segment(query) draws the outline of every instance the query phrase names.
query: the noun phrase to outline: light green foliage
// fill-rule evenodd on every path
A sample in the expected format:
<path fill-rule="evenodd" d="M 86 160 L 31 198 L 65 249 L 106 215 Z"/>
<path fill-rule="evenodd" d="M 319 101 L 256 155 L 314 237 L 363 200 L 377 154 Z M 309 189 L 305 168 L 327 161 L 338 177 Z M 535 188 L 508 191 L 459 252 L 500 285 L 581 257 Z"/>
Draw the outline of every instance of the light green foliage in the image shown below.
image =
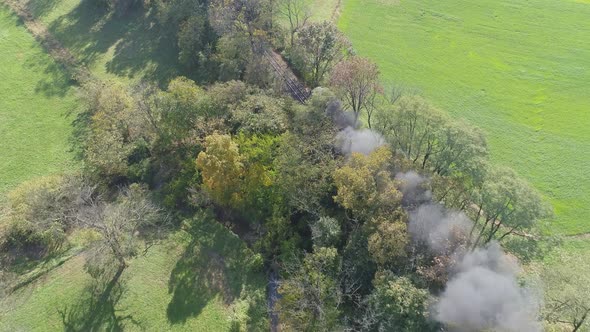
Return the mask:
<path fill-rule="evenodd" d="M 124 87 L 116 84 L 98 82 L 87 85 L 85 90 L 87 94 L 86 99 L 87 108 L 86 112 L 92 117 L 89 125 L 88 134 L 85 138 L 84 147 L 85 160 L 92 170 L 109 179 L 125 175 L 128 166 L 127 159 L 133 148 L 133 144 L 142 134 L 141 125 L 141 119 L 134 114 L 133 100 Z"/>
<path fill-rule="evenodd" d="M 586 88 L 590 83 L 590 76 L 587 71 L 579 69 L 589 67 L 590 48 L 582 46 L 590 43 L 590 27 L 585 23 L 590 15 L 590 7 L 586 1 L 553 0 L 527 1 L 523 0 L 441 1 L 348 0 L 343 2 L 339 25 L 352 41 L 358 54 L 372 59 L 378 63 L 384 80 L 416 88 L 435 105 L 457 117 L 462 117 L 485 130 L 489 141 L 492 160 L 512 167 L 551 200 L 556 209 L 555 231 L 573 234 L 590 231 L 587 217 L 590 213 L 590 180 L 585 167 L 590 163 L 590 119 L 586 108 L 590 101 Z"/>
<path fill-rule="evenodd" d="M 312 222 L 310 226 L 312 235 L 313 245 L 320 247 L 328 247 L 337 245 L 340 239 L 341 233 L 342 232 L 341 228 L 340 223 L 336 218 L 323 216 L 317 220 Z"/>
<path fill-rule="evenodd" d="M 235 139 L 239 147 L 240 153 L 244 158 L 245 169 L 244 178 L 241 185 L 243 204 L 242 208 L 255 220 L 262 222 L 273 214 L 273 210 L 281 204 L 282 198 L 279 194 L 276 184 L 276 173 L 273 163 L 281 139 L 279 136 L 265 135 L 258 135 L 248 136 L 241 134 Z"/>
<path fill-rule="evenodd" d="M 406 247 L 409 242 L 407 227 L 404 216 L 400 213 L 390 215 L 388 218 L 382 216 L 374 218 L 370 222 L 369 226 L 372 230 L 368 238 L 368 250 L 373 260 L 380 265 L 394 265 L 402 260 L 406 255 Z"/>
<path fill-rule="evenodd" d="M 514 231 L 531 229 L 540 220 L 547 218 L 551 215 L 551 210 L 543 200 L 536 190 L 530 186 L 527 182 L 518 177 L 514 171 L 508 168 L 492 168 L 488 173 L 482 189 L 476 200 L 476 204 L 480 207 L 483 221 L 480 232 L 475 244 L 482 243 L 487 243 L 497 236 L 501 239 Z M 475 221 L 481 219 L 476 216 Z"/>
<path fill-rule="evenodd" d="M 336 63 L 342 59 L 349 46 L 348 41 L 334 25 L 327 21 L 320 23 L 312 23 L 302 28 L 298 33 L 296 41 L 296 45 L 292 51 L 295 64 L 304 75 L 309 84 L 313 87 L 320 85 L 326 75 Z"/>
<path fill-rule="evenodd" d="M 399 99 L 395 104 L 383 106 L 376 115 L 376 128 L 387 137 L 390 144 L 412 162 L 416 167 L 442 175 L 461 174 L 475 176 L 482 167 L 482 162 L 487 156 L 487 149 L 485 137 L 479 129 L 461 121 L 451 120 L 447 115 L 433 107 L 425 100 L 416 96 L 406 96 Z"/>
<path fill-rule="evenodd" d="M 273 168 L 273 160 L 280 138 L 273 136 L 247 136 L 243 134 L 234 139 L 227 135 L 213 134 L 205 138 L 205 151 L 200 152 L 197 158 L 197 167 L 201 173 L 204 187 L 215 203 L 224 206 L 240 210 L 256 221 L 261 222 L 266 218 L 271 216 L 275 203 L 279 202 L 281 197 L 276 194 L 274 185 L 275 179 L 275 172 Z"/>
<path fill-rule="evenodd" d="M 251 134 L 279 134 L 285 131 L 287 127 L 287 122 L 284 102 L 280 99 L 262 95 L 249 95 L 232 111 L 231 121 L 235 130 Z"/>
<path fill-rule="evenodd" d="M 0 250 L 7 252 L 11 251 L 15 253 L 16 259 L 23 259 L 26 254 L 27 249 L 37 246 L 41 247 L 41 255 L 48 251 L 59 249 L 65 239 L 65 233 L 69 222 L 67 214 L 69 195 L 61 190 L 63 178 L 56 176 L 48 176 L 22 183 L 8 194 L 7 206 L 4 211 L 0 212 Z"/>
<path fill-rule="evenodd" d="M 281 296 L 278 303 L 278 309 L 281 321 L 287 331 L 332 331 L 336 326 L 339 314 L 338 307 L 341 301 L 341 297 L 338 279 L 340 268 L 340 258 L 335 248 L 326 248 L 318 247 L 311 253 L 307 253 L 302 262 L 292 262 L 293 266 L 289 270 L 288 275 L 281 283 L 279 289 Z"/>
<path fill-rule="evenodd" d="M 70 123 L 75 117 L 70 113 L 76 109 L 75 91 L 71 86 L 60 66 L 52 60 L 42 48 L 9 11 L 6 7 L 1 7 L 0 12 L 0 65 L 0 146 L 0 201 L 4 200 L 4 195 L 18 184 L 38 176 L 53 174 L 77 167 L 69 150 L 68 138 L 71 133 Z"/>
<path fill-rule="evenodd" d="M 374 281 L 375 290 L 368 298 L 367 308 L 364 319 L 362 323 L 365 328 L 372 328 L 381 331 L 426 331 L 433 330 L 428 319 L 429 294 L 427 290 L 416 288 L 408 278 L 404 277 L 397 277 L 386 271 L 377 274 Z"/>
<path fill-rule="evenodd" d="M 159 118 L 158 130 L 162 140 L 166 144 L 183 144 L 183 141 L 189 141 L 191 136 L 195 136 L 195 131 L 204 119 L 211 114 L 209 99 L 205 91 L 194 83 L 196 82 L 184 77 L 177 77 L 170 82 L 166 91 L 162 93 L 158 105 Z"/>
<path fill-rule="evenodd" d="M 357 221 L 365 221 L 376 215 L 386 215 L 396 210 L 399 206 L 402 196 L 401 192 L 396 189 L 395 182 L 392 178 L 389 169 L 392 160 L 392 156 L 389 147 L 385 146 L 377 149 L 367 156 L 357 153 L 353 153 L 347 164 L 338 169 L 334 173 L 334 180 L 337 190 L 337 194 L 333 199 L 346 209 L 352 211 L 356 218 L 362 218 Z"/>

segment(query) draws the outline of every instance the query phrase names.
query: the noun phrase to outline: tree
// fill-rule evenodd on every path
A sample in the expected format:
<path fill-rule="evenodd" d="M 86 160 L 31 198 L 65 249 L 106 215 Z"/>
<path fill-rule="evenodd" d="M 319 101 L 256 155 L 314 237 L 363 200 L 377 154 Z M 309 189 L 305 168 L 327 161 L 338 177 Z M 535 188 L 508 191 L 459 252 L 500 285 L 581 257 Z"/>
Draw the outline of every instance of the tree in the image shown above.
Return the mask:
<path fill-rule="evenodd" d="M 383 108 L 376 114 L 377 122 L 377 128 L 394 148 L 404 154 L 413 164 L 422 169 L 431 171 L 439 175 L 466 174 L 477 173 L 481 168 L 481 163 L 487 156 L 487 146 L 485 138 L 481 131 L 462 121 L 453 121 L 445 114 L 430 105 L 426 100 L 416 96 L 403 96 L 388 110 Z"/>
<path fill-rule="evenodd" d="M 296 52 L 302 63 L 299 64 L 300 69 L 304 72 L 311 86 L 316 87 L 320 84 L 326 74 L 331 70 L 332 66 L 344 58 L 345 54 L 349 46 L 349 42 L 339 30 L 331 22 L 324 22 L 310 24 L 300 29 L 297 38 Z"/>
<path fill-rule="evenodd" d="M 78 175 L 40 177 L 23 183 L 7 194 L 7 202 L 5 211 L 0 210 L 0 251 L 10 252 L 9 259 L 17 255 L 34 256 L 41 257 L 46 254 L 59 251 L 67 240 L 66 235 L 75 225 L 77 211 L 84 206 L 85 202 L 95 194 L 95 187 L 90 185 Z"/>
<path fill-rule="evenodd" d="M 267 96 L 261 94 L 259 95 L 251 95 L 247 97 L 233 109 L 230 121 L 233 126 L 233 130 L 252 134 L 282 134 L 287 128 L 287 121 L 284 110 L 285 108 L 283 100 Z"/>
<path fill-rule="evenodd" d="M 375 279 L 373 283 L 375 288 L 373 292 L 366 300 L 364 315 L 359 323 L 361 330 L 392 331 L 427 331 L 434 330 L 431 324 L 428 320 L 428 310 L 430 298 L 428 291 L 423 289 L 416 288 L 407 277 L 397 277 L 387 271 L 376 273 Z"/>
<path fill-rule="evenodd" d="M 89 207 L 80 210 L 77 216 L 77 220 L 82 227 L 97 231 L 101 236 L 100 240 L 94 244 L 93 250 L 88 254 L 86 267 L 93 277 L 100 277 L 112 267 L 114 261 L 117 269 L 111 281 L 119 278 L 128 264 L 128 259 L 138 255 L 142 245 L 147 243 L 146 239 L 156 234 L 153 230 L 156 225 L 163 222 L 161 211 L 147 196 L 147 188 L 134 184 L 122 190 L 115 202 L 111 203 L 104 202 L 100 197 L 93 198 L 89 203 Z"/>
<path fill-rule="evenodd" d="M 574 256 L 571 252 L 558 251 L 558 258 L 554 261 L 559 263 L 559 268 L 545 265 L 541 267 L 540 276 L 542 277 L 545 294 L 545 305 L 544 312 L 546 320 L 554 324 L 569 325 L 572 332 L 583 331 L 590 327 L 590 299 L 587 294 L 590 294 L 590 276 L 585 269 L 587 266 L 586 258 L 579 254 Z"/>
<path fill-rule="evenodd" d="M 306 0 L 281 0 L 280 11 L 282 15 L 286 17 L 289 22 L 290 44 L 291 47 L 294 47 L 295 35 L 300 29 L 306 25 L 308 21 L 311 17 L 311 12 L 308 5 Z"/>
<path fill-rule="evenodd" d="M 340 258 L 335 248 L 327 248 L 319 247 L 312 253 L 307 253 L 302 261 L 296 259 L 285 267 L 287 277 L 281 283 L 279 287 L 280 298 L 278 304 L 278 309 L 281 323 L 287 330 L 298 331 L 332 331 L 336 326 L 340 312 L 338 308 L 341 302 L 341 297 L 338 279 L 340 268 Z"/>
<path fill-rule="evenodd" d="M 473 244 L 474 249 L 478 244 L 486 244 L 497 236 L 499 241 L 516 231 L 529 229 L 535 225 L 537 221 L 549 217 L 551 213 L 550 207 L 544 202 L 539 193 L 524 180 L 518 177 L 512 169 L 504 167 L 493 167 L 487 174 L 486 179 L 476 201 L 478 211 L 476 215 L 474 229 L 479 223 L 480 231 Z"/>
<path fill-rule="evenodd" d="M 245 171 L 244 168 L 243 157 L 240 155 L 237 144 L 232 141 L 230 135 L 213 134 L 205 138 L 205 151 L 200 152 L 197 158 L 196 163 L 198 169 L 201 173 L 204 188 L 211 197 L 217 204 L 228 207 L 235 206 L 242 200 L 240 193 L 240 184 Z"/>
<path fill-rule="evenodd" d="M 251 52 L 256 54 L 256 47 L 262 36 L 265 36 L 270 24 L 269 20 L 271 16 L 263 0 L 213 0 L 209 2 L 209 16 L 212 27 L 216 30 L 218 34 L 223 36 L 240 35 L 244 35 L 248 37 Z"/>
<path fill-rule="evenodd" d="M 340 62 L 333 68 L 330 80 L 330 83 L 334 90 L 344 102 L 346 107 L 352 110 L 355 115 L 355 122 L 357 121 L 360 114 L 363 110 L 366 111 L 368 125 L 371 129 L 371 117 L 375 108 L 376 99 L 377 95 L 382 93 L 382 88 L 379 82 L 379 71 L 376 65 L 369 60 L 365 58 L 355 56 Z"/>
<path fill-rule="evenodd" d="M 312 222 L 310 226 L 312 235 L 313 245 L 320 247 L 328 247 L 332 246 L 337 245 L 340 239 L 341 233 L 341 229 L 339 221 L 337 219 L 330 217 L 323 216 L 316 220 Z"/>
<path fill-rule="evenodd" d="M 432 156 L 437 153 L 443 148 L 442 143 L 439 138 L 441 129 L 450 121 L 448 117 L 437 109 L 431 107 L 424 99 L 415 96 L 401 97 L 396 105 L 392 105 L 392 109 L 388 110 L 384 109 L 377 114 L 377 128 L 388 140 L 392 147 L 399 151 L 414 164 L 418 164 L 422 169 L 426 169 Z"/>
<path fill-rule="evenodd" d="M 282 198 L 278 191 L 276 184 L 276 174 L 273 162 L 277 152 L 278 146 L 280 141 L 280 137 L 271 135 L 253 135 L 249 136 L 242 133 L 233 139 L 238 144 L 240 155 L 243 156 L 244 171 L 244 175 L 240 185 L 241 197 L 243 197 L 241 208 L 244 214 L 251 220 L 264 222 L 274 214 L 276 208 L 282 205 Z"/>
<path fill-rule="evenodd" d="M 355 217 L 365 221 L 373 217 L 380 215 L 386 215 L 393 212 L 398 209 L 401 203 L 402 194 L 396 189 L 395 182 L 392 178 L 389 169 L 393 156 L 386 145 L 377 149 L 367 156 L 357 153 L 352 154 L 348 163 L 334 172 L 334 180 L 337 190 L 337 194 L 333 199 L 346 209 L 351 211 Z"/>
<path fill-rule="evenodd" d="M 368 238 L 368 250 L 373 260 L 381 266 L 394 265 L 406 256 L 406 250 L 409 240 L 407 230 L 407 226 L 403 215 L 400 211 L 398 218 L 391 219 L 381 216 L 372 219 L 370 223 L 372 230 Z"/>
<path fill-rule="evenodd" d="M 133 144 L 142 136 L 143 130 L 142 118 L 134 115 L 134 105 L 132 97 L 128 94 L 126 89 L 112 82 L 100 82 L 87 85 L 84 89 L 85 93 L 86 111 L 91 117 L 84 143 L 84 159 L 94 172 L 108 180 L 112 180 L 125 175 L 128 167 L 127 159 L 133 148 Z"/>
<path fill-rule="evenodd" d="M 208 97 L 205 91 L 201 88 L 193 81 L 184 77 L 177 77 L 170 81 L 167 90 L 163 93 L 160 102 L 159 100 L 161 123 L 160 128 L 169 143 L 176 144 L 182 144 L 183 140 L 190 139 L 191 131 L 195 129 L 199 121 L 210 116 L 209 112 Z"/>

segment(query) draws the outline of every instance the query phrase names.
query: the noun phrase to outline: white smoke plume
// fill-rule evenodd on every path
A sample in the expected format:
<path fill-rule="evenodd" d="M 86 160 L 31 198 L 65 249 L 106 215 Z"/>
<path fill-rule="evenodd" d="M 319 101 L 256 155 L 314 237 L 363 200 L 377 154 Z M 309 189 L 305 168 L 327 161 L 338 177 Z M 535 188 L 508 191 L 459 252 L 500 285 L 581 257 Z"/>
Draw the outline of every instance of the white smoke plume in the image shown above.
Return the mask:
<path fill-rule="evenodd" d="M 367 155 L 379 147 L 385 144 L 385 141 L 381 134 L 378 133 L 369 129 L 360 129 L 358 130 L 348 127 L 338 133 L 336 140 L 339 148 L 344 154 L 349 155 L 352 153 L 360 153 Z"/>
<path fill-rule="evenodd" d="M 517 281 L 518 264 L 502 251 L 499 245 L 494 242 L 483 248 L 478 249 L 465 255 L 457 266 L 457 272 L 449 281 L 434 308 L 436 319 L 454 331 L 533 332 L 541 331 L 542 327 L 538 320 L 539 302 L 533 291 L 520 287 Z"/>
<path fill-rule="evenodd" d="M 483 248 L 467 251 L 464 247 L 456 245 L 458 241 L 467 240 L 474 223 L 464 213 L 450 210 L 440 204 L 432 202 L 423 185 L 426 179 L 415 173 L 399 173 L 396 178 L 402 181 L 401 190 L 410 208 L 408 229 L 414 243 L 426 246 L 435 255 L 452 255 L 457 263 L 451 268 L 449 281 L 433 308 L 433 317 L 452 331 L 536 332 L 543 330 L 538 318 L 540 298 L 531 290 L 520 286 L 517 279 L 520 269 L 516 258 L 506 254 L 497 242 L 492 242 Z"/>
<path fill-rule="evenodd" d="M 414 242 L 425 245 L 433 252 L 437 254 L 450 254 L 457 236 L 466 236 L 472 224 L 469 218 L 464 214 L 460 212 L 448 211 L 442 205 L 435 203 L 428 203 L 420 206 L 409 213 L 409 219 L 408 230 L 411 235 Z"/>
<path fill-rule="evenodd" d="M 359 124 L 356 120 L 356 118 L 352 112 L 348 112 L 342 109 L 341 104 L 338 100 L 333 100 L 326 106 L 326 115 L 331 118 L 335 125 L 340 131 L 336 137 L 336 144 L 338 149 L 344 154 L 349 155 L 352 153 L 361 153 L 365 155 L 369 154 L 377 148 L 385 144 L 385 140 L 382 135 L 369 129 L 357 129 Z"/>

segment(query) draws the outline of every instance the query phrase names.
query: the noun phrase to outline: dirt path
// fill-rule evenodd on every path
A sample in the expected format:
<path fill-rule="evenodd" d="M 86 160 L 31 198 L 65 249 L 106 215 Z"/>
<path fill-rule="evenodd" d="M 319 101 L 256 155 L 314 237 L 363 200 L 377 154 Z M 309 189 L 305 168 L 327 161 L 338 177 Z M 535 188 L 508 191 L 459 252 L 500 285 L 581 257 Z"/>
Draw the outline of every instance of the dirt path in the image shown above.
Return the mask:
<path fill-rule="evenodd" d="M 340 15 L 340 11 L 342 6 L 342 0 L 337 0 L 336 4 L 333 10 L 331 17 L 331 21 L 335 24 L 336 24 L 338 19 Z"/>
<path fill-rule="evenodd" d="M 590 233 L 584 233 L 580 234 L 571 235 L 565 236 L 570 239 L 577 239 L 590 240 Z"/>
<path fill-rule="evenodd" d="M 10 0 L 0 0 L 3 3 L 11 9 L 23 22 L 26 28 L 34 37 L 46 50 L 53 59 L 60 64 L 71 78 L 79 83 L 83 83 L 89 80 L 92 76 L 89 70 L 78 61 L 75 56 L 54 37 L 48 30 L 43 23 L 34 18 L 28 7 L 28 1 Z"/>

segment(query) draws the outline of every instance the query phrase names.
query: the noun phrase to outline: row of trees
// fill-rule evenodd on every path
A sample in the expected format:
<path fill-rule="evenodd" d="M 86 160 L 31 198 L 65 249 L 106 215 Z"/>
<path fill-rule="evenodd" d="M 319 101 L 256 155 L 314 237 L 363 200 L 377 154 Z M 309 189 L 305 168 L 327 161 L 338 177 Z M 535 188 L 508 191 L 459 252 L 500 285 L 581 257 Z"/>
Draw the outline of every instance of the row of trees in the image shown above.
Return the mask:
<path fill-rule="evenodd" d="M 485 137 L 479 129 L 450 117 L 420 97 L 381 86 L 377 65 L 366 59 L 351 55 L 349 42 L 330 22 L 312 23 L 304 0 L 201 0 L 159 1 L 150 2 L 160 24 L 169 27 L 178 40 L 180 60 L 187 65 L 187 76 L 199 73 L 209 85 L 201 86 L 184 76 L 172 80 L 165 89 L 146 81 L 128 87 L 113 82 L 91 81 L 81 88 L 83 108 L 74 124 L 73 144 L 84 166 L 81 175 L 48 178 L 20 186 L 11 196 L 0 227 L 0 248 L 5 259 L 33 252 L 37 257 L 62 250 L 74 229 L 87 229 L 97 235 L 89 247 L 88 271 L 94 276 L 108 275 L 116 282 L 133 256 L 165 230 L 204 210 L 210 210 L 222 223 L 246 236 L 250 245 L 265 258 L 267 268 L 278 267 L 281 277 L 278 309 L 281 324 L 287 331 L 370 330 L 428 331 L 442 328 L 428 316 L 433 296 L 441 291 L 455 262 L 450 252 L 434 253 L 417 244 L 408 229 L 409 213 L 414 203 L 403 193 L 407 181 L 395 176 L 412 171 L 424 179 L 418 190 L 431 193 L 428 199 L 468 215 L 475 222 L 467 237 L 448 237 L 454 247 L 475 249 L 493 240 L 503 241 L 515 233 L 529 233 L 551 213 L 538 193 L 511 170 L 490 165 Z M 317 87 L 306 105 L 296 104 L 275 87 L 260 52 L 270 45 L 282 52 L 310 87 Z M 348 124 L 353 130 L 362 122 L 382 135 L 386 143 L 365 154 L 347 154 L 337 148 L 338 133 Z M 287 32 L 281 30 L 281 15 L 288 22 Z M 576 325 L 585 318 L 575 314 Z"/>

